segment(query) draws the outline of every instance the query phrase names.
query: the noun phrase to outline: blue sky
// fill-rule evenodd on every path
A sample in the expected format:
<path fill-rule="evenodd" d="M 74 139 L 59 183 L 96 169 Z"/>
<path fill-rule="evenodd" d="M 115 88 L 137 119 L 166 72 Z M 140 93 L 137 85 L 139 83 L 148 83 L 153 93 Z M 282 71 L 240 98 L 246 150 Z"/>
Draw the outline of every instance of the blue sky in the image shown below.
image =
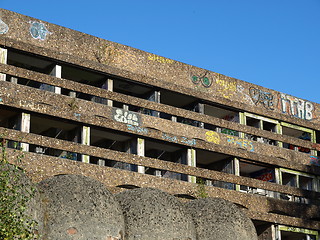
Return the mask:
<path fill-rule="evenodd" d="M 52 1 L 24 0 L 0 0 L 0 7 L 56 24 L 166 57 L 223 74 L 312 101 L 320 103 L 320 79 L 318 71 L 320 70 L 320 0 L 192 0 L 163 0 L 159 1 L 151 0 L 93 0 L 89 1 L 59 0 Z"/>

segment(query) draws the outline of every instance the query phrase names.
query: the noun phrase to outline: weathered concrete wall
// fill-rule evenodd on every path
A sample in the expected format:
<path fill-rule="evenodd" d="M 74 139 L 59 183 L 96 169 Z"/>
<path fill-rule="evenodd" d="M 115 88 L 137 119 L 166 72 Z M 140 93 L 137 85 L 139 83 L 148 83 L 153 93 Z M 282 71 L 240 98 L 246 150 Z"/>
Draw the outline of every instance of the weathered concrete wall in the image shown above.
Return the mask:
<path fill-rule="evenodd" d="M 18 48 L 26 48 L 26 45 L 36 48 L 43 49 L 47 49 L 44 53 L 45 55 L 49 54 L 53 58 L 59 58 L 62 52 L 67 55 L 83 59 L 93 63 L 92 67 L 97 69 L 105 66 L 106 72 L 115 73 L 124 77 L 130 77 L 135 80 L 147 83 L 151 81 L 154 86 L 160 86 L 181 92 L 191 89 L 202 98 L 228 105 L 237 106 L 237 103 L 241 103 L 240 108 L 243 108 L 250 112 L 256 112 L 260 114 L 272 117 L 276 114 L 284 115 L 291 118 L 299 124 L 299 120 L 306 120 L 310 122 L 319 124 L 320 105 L 312 102 L 236 79 L 159 56 L 126 46 L 98 38 L 69 29 L 32 18 L 1 9 L 0 35 L 1 34 L 0 44 L 4 44 Z M 51 55 L 48 50 L 55 52 Z M 68 57 L 64 61 L 69 61 Z"/>
<path fill-rule="evenodd" d="M 142 240 L 148 240 L 152 239 L 157 240 L 173 239 L 186 240 L 196 240 L 196 234 L 195 227 L 190 215 L 186 211 L 182 204 L 173 196 L 156 189 L 146 188 L 139 188 L 141 189 L 128 190 L 117 195 L 117 198 L 123 208 L 123 212 L 126 220 L 126 240 L 133 240 L 137 239 Z"/>
<path fill-rule="evenodd" d="M 113 240 L 122 239 L 124 228 L 124 219 L 119 205 L 112 194 L 107 190 L 105 186 L 97 181 L 87 177 L 76 175 L 59 175 L 52 178 L 47 179 L 39 183 L 39 188 L 42 193 L 42 204 L 44 215 L 44 227 L 43 238 L 50 240 L 66 239 L 91 240 Z"/>
<path fill-rule="evenodd" d="M 187 211 L 191 214 L 196 227 L 197 233 L 197 239 L 208 240 L 216 239 L 249 240 L 258 240 L 256 230 L 252 222 L 237 206 L 232 203 L 222 199 L 213 199 L 207 198 L 205 199 L 199 199 L 191 201 L 186 204 Z"/>

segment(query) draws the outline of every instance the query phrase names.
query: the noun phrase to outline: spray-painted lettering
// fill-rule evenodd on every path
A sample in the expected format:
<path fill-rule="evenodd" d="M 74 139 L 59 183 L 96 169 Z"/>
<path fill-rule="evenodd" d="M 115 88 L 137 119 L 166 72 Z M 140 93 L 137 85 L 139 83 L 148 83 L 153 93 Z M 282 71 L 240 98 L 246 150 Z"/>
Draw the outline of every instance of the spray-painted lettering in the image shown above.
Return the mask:
<path fill-rule="evenodd" d="M 207 131 L 206 134 L 206 139 L 208 142 L 212 142 L 216 144 L 220 144 L 220 137 L 218 133 L 213 131 Z"/>
<path fill-rule="evenodd" d="M 308 101 L 301 99 L 282 93 L 280 95 L 280 100 L 281 100 L 280 104 L 280 108 L 282 112 L 290 115 L 295 117 L 307 120 L 312 120 L 313 118 L 313 113 L 314 107 L 312 103 Z"/>
<path fill-rule="evenodd" d="M 249 93 L 253 102 L 257 105 L 261 104 L 262 105 L 266 108 L 272 110 L 273 110 L 275 105 L 276 105 L 274 102 L 274 97 L 271 93 L 263 91 L 259 89 L 253 88 L 252 87 L 249 89 Z"/>
<path fill-rule="evenodd" d="M 310 156 L 310 164 L 318 166 L 320 166 L 320 158 L 316 156 Z"/>
<path fill-rule="evenodd" d="M 241 146 L 239 147 L 244 148 L 248 150 L 249 151 L 254 152 L 254 147 L 253 142 L 246 139 L 238 138 L 232 137 L 234 136 L 227 136 L 227 142 L 231 144 Z"/>
<path fill-rule="evenodd" d="M 39 22 L 31 22 L 30 31 L 31 36 L 36 39 L 45 40 L 47 35 L 52 33 L 49 32 L 44 24 Z"/>
<path fill-rule="evenodd" d="M 216 80 L 217 88 L 217 92 L 218 92 L 225 98 L 230 98 L 237 90 L 237 85 L 236 81 L 229 80 L 217 79 Z"/>
<path fill-rule="evenodd" d="M 141 127 L 132 125 L 131 124 L 127 124 L 127 126 L 128 130 L 133 131 L 138 133 L 147 134 L 149 133 L 149 130 L 146 128 Z"/>
<path fill-rule="evenodd" d="M 181 143 L 192 146 L 196 145 L 196 140 L 194 139 L 190 139 L 186 137 L 180 137 L 172 135 L 165 133 L 163 133 L 162 136 L 163 139 L 171 142 L 177 143 Z"/>
<path fill-rule="evenodd" d="M 128 124 L 135 126 L 139 126 L 141 125 L 141 121 L 139 115 L 130 111 L 125 110 L 121 109 L 117 108 L 119 109 L 113 109 L 112 114 L 113 114 L 113 118 L 115 121 L 123 123 Z"/>
<path fill-rule="evenodd" d="M 168 59 L 164 57 L 158 56 L 153 54 L 149 54 L 148 56 L 148 60 L 157 62 L 162 63 L 167 63 L 172 64 L 174 61 L 170 59 Z"/>

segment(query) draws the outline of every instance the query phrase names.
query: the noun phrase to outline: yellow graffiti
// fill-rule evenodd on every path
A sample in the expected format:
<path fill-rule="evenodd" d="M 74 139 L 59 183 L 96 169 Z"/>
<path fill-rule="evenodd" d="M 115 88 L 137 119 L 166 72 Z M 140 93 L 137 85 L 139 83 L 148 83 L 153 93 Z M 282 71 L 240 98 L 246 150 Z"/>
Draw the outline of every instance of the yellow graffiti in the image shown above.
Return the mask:
<path fill-rule="evenodd" d="M 105 46 L 101 46 L 99 52 L 103 53 L 98 56 L 97 57 L 99 62 L 101 62 L 105 64 L 116 63 L 124 63 L 129 61 L 132 62 L 136 60 L 136 56 L 133 54 L 116 46 L 111 45 L 107 45 Z"/>
<path fill-rule="evenodd" d="M 220 144 L 220 137 L 218 133 L 213 131 L 210 131 L 206 132 L 206 139 L 208 142 L 212 142 L 216 144 Z"/>
<path fill-rule="evenodd" d="M 225 98 L 230 98 L 237 90 L 237 83 L 234 81 L 218 79 L 217 77 L 216 81 L 217 87 L 217 92 L 218 92 Z"/>
<path fill-rule="evenodd" d="M 167 63 L 172 64 L 174 61 L 170 59 L 168 59 L 164 57 L 158 56 L 154 54 L 149 54 L 148 56 L 148 60 L 153 61 L 155 61 L 161 63 Z"/>

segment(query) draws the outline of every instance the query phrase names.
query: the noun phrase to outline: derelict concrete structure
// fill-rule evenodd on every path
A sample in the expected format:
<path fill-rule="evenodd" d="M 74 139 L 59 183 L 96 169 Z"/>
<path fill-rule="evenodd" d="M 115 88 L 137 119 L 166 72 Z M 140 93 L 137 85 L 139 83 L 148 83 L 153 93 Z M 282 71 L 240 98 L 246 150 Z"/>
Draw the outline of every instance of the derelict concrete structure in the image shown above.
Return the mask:
<path fill-rule="evenodd" d="M 106 185 L 111 192 L 118 193 L 127 188 L 144 187 L 156 188 L 182 199 L 197 198 L 204 194 L 210 197 L 228 200 L 242 207 L 244 212 L 253 221 L 260 239 L 317 239 L 320 226 L 319 187 L 320 167 L 320 104 L 312 102 L 159 56 L 1 9 L 0 18 L 0 130 L 13 160 L 15 155 L 14 148 L 21 147 L 25 153 L 23 164 L 36 183 L 54 176 L 64 174 L 75 174 L 93 178 Z"/>

